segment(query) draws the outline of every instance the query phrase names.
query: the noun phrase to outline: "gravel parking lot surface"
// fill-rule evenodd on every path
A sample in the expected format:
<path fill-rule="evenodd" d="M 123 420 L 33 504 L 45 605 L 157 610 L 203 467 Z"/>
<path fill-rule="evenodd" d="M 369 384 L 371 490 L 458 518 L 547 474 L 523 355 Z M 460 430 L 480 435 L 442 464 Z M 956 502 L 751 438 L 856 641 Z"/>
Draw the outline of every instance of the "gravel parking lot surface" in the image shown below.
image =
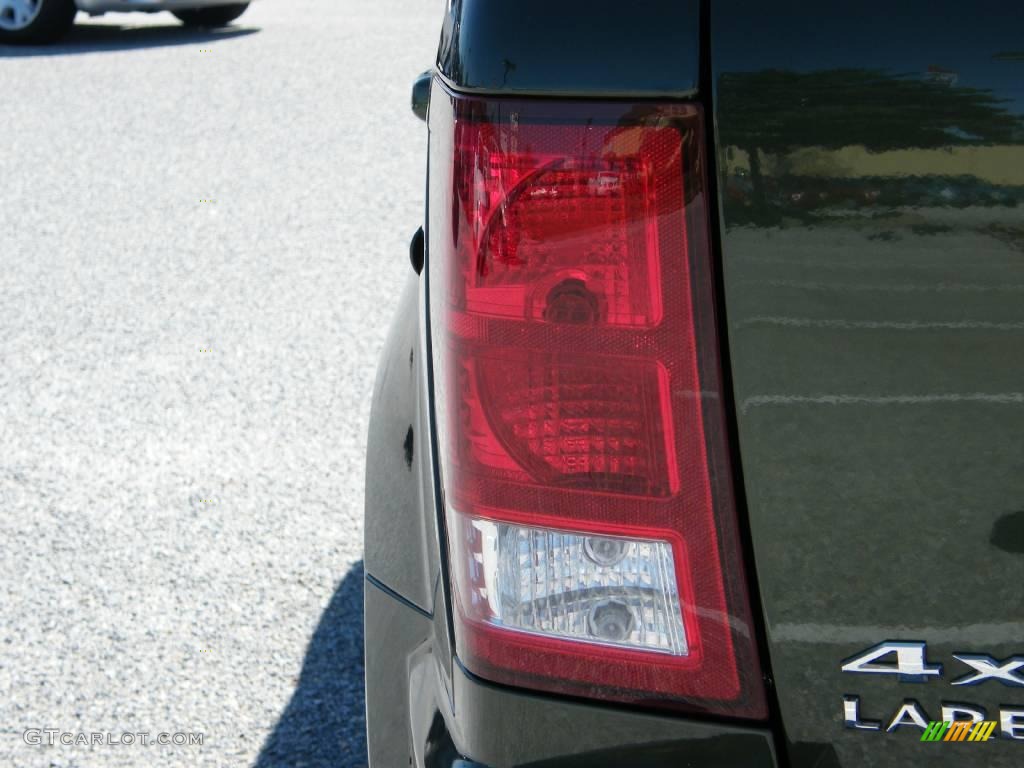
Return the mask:
<path fill-rule="evenodd" d="M 167 14 L 82 18 L 69 40 L 52 48 L 0 48 L 4 148 L 0 164 L 0 766 L 102 766 L 359 766 L 365 763 L 362 679 L 362 499 L 365 434 L 375 363 L 407 264 L 407 242 L 422 216 L 426 132 L 407 107 L 412 79 L 432 62 L 444 4 L 433 0 L 259 0 L 229 32 L 186 32 Z M 74 733 L 203 733 L 203 745 L 29 745 L 23 731 L 34 728 Z"/>

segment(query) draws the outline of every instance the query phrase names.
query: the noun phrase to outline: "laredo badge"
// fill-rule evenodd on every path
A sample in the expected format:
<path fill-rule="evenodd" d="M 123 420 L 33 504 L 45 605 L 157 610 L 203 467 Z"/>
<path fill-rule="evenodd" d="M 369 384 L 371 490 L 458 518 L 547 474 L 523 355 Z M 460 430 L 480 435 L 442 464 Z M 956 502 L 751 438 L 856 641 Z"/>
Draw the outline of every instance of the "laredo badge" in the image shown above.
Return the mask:
<path fill-rule="evenodd" d="M 904 726 L 916 727 L 923 732 L 921 741 L 989 741 L 998 722 L 1001 738 L 1024 741 L 1024 706 L 1004 706 L 999 710 L 999 721 L 989 721 L 984 709 L 975 705 L 956 702 L 941 702 L 941 720 L 933 721 L 915 699 L 905 699 L 885 726 L 885 732 L 890 733 Z M 858 674 L 893 675 L 902 683 L 925 683 L 933 678 L 940 679 L 943 674 L 943 665 L 928 663 L 925 642 L 885 641 L 841 662 L 842 672 Z M 954 686 L 973 686 L 992 681 L 1011 688 L 1024 688 L 1024 656 L 1014 656 L 1002 661 L 982 654 L 955 653 L 952 658 L 969 669 L 949 683 Z M 883 722 L 862 719 L 860 696 L 843 695 L 845 727 L 859 730 L 878 731 L 883 730 Z"/>

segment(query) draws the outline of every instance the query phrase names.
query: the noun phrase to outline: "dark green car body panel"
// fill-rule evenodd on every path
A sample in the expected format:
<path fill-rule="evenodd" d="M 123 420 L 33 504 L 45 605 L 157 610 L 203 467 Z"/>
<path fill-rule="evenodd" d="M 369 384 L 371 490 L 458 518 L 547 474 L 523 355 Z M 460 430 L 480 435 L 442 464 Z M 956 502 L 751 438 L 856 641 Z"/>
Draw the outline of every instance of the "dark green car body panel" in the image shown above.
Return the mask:
<path fill-rule="evenodd" d="M 920 744 L 921 729 L 910 725 L 883 732 L 905 699 L 915 700 L 929 719 L 941 720 L 941 702 L 971 704 L 997 721 L 1001 707 L 1024 708 L 1024 689 L 990 680 L 973 687 L 950 684 L 972 671 L 952 654 L 985 654 L 1001 660 L 1024 653 L 1024 111 L 1024 10 L 1004 2 L 755 3 L 713 2 L 711 37 L 724 294 L 741 463 L 773 674 L 787 737 L 795 743 L 830 743 L 841 766 L 1024 765 L 1024 745 L 1001 738 L 973 747 Z M 840 662 L 884 641 L 925 642 L 928 661 L 945 669 L 927 682 L 905 683 L 890 675 L 840 672 Z M 843 695 L 860 697 L 860 718 L 882 723 L 881 731 L 843 728 Z"/>

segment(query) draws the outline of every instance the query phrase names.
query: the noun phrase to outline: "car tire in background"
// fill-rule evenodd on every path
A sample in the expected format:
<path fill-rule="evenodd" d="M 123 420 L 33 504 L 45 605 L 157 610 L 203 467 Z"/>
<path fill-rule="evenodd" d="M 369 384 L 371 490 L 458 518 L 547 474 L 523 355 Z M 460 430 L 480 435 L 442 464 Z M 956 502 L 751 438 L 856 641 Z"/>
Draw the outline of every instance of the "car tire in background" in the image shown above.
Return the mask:
<path fill-rule="evenodd" d="M 208 28 L 225 26 L 243 14 L 250 3 L 239 3 L 227 5 L 184 10 L 176 10 L 172 12 L 186 27 L 204 27 Z"/>
<path fill-rule="evenodd" d="M 77 9 L 74 0 L 0 0 L 0 44 L 14 43 L 39 44 L 54 42 L 68 32 L 72 26 Z"/>

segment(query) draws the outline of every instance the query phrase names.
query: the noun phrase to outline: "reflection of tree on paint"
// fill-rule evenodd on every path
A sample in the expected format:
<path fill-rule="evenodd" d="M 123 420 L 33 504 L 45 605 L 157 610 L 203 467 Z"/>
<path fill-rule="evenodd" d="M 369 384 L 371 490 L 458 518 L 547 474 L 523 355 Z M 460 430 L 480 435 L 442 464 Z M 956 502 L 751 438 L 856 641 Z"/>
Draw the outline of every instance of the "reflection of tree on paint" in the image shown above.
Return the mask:
<path fill-rule="evenodd" d="M 954 71 L 934 64 L 928 66 L 926 76 L 927 81 L 949 86 L 955 86 L 958 80 L 958 74 Z"/>
<path fill-rule="evenodd" d="M 722 147 L 737 146 L 749 155 L 751 181 L 755 199 L 764 202 L 764 190 L 758 150 L 767 154 L 779 154 L 803 147 L 837 148 L 860 145 L 872 151 L 1024 142 L 1024 121 L 1006 108 L 1007 100 L 995 97 L 991 91 L 906 75 L 893 76 L 880 70 L 839 69 L 806 73 L 778 70 L 723 74 L 718 81 L 718 120 Z"/>

